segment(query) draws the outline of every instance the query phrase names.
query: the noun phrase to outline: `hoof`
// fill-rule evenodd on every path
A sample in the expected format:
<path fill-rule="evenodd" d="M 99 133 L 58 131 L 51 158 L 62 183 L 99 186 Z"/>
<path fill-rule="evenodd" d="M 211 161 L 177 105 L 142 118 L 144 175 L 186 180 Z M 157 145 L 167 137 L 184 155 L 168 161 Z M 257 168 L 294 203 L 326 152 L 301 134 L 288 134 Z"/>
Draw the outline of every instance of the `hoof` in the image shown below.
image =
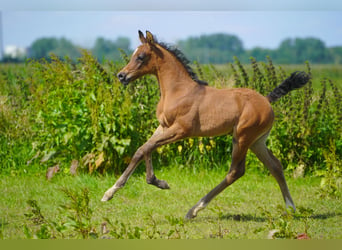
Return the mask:
<path fill-rule="evenodd" d="M 206 207 L 207 203 L 206 203 L 201 200 L 189 210 L 185 217 L 187 219 L 192 219 L 196 217 L 198 212 Z"/>
<path fill-rule="evenodd" d="M 159 180 L 158 185 L 159 188 L 164 189 L 170 189 L 170 188 L 167 182 L 163 180 Z"/>
<path fill-rule="evenodd" d="M 168 184 L 166 181 L 157 179 L 154 175 L 152 178 L 147 180 L 147 183 L 155 186 L 161 189 L 170 189 L 169 185 Z"/>
<path fill-rule="evenodd" d="M 104 202 L 107 201 L 111 200 L 116 192 L 121 188 L 122 188 L 123 185 L 119 186 L 116 183 L 112 188 L 108 189 L 104 194 L 103 198 L 100 200 Z"/>
<path fill-rule="evenodd" d="M 190 220 L 196 217 L 197 215 L 193 213 L 192 209 L 190 210 L 189 211 L 186 215 L 185 218 L 186 220 Z"/>
<path fill-rule="evenodd" d="M 111 200 L 113 197 L 114 196 L 110 194 L 106 194 L 108 193 L 106 192 L 101 200 L 103 202 L 105 202 Z"/>

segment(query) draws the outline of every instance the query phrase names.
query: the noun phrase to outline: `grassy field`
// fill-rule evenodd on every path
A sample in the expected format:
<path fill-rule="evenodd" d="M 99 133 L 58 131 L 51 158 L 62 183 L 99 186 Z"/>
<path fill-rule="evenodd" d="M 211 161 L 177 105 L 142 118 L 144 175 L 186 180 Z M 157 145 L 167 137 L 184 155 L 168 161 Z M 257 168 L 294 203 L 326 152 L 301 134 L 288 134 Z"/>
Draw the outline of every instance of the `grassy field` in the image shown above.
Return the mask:
<path fill-rule="evenodd" d="M 205 210 L 201 211 L 195 219 L 187 222 L 184 218 L 185 214 L 193 205 L 225 176 L 224 170 L 217 171 L 172 168 L 165 171 L 157 171 L 157 176 L 168 181 L 171 190 L 161 190 L 146 184 L 144 174 L 134 174 L 126 185 L 111 201 L 104 203 L 100 201 L 104 191 L 116 181 L 114 176 L 98 176 L 82 175 L 74 177 L 61 173 L 56 175 L 51 181 L 47 181 L 43 173 L 32 176 L 2 176 L 0 187 L 2 191 L 0 203 L 0 237 L 5 239 L 40 238 L 128 238 L 143 239 L 156 238 L 207 239 L 211 238 L 240 239 L 295 238 L 304 233 L 312 239 L 342 239 L 342 211 L 341 194 L 332 198 L 320 196 L 320 179 L 316 177 L 296 178 L 287 178 L 298 212 L 284 215 L 284 206 L 280 191 L 274 179 L 270 176 L 248 171 L 244 177 L 239 180 L 213 200 Z M 30 199 L 36 201 L 36 205 L 27 203 Z"/>

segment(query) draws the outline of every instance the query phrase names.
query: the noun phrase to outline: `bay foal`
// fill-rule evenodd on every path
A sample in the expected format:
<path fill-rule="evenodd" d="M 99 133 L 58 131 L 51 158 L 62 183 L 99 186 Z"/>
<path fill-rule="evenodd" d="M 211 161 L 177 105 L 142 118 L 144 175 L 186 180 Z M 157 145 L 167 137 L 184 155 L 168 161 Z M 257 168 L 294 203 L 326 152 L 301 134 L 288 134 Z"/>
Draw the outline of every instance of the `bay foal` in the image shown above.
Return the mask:
<path fill-rule="evenodd" d="M 151 158 L 151 154 L 157 147 L 190 137 L 219 136 L 217 135 L 231 134 L 233 138 L 232 162 L 228 173 L 222 181 L 189 210 L 186 216 L 188 219 L 195 217 L 200 210 L 206 207 L 209 202 L 217 195 L 243 175 L 245 171 L 245 160 L 248 149 L 252 150 L 263 164 L 268 168 L 279 184 L 286 205 L 296 210 L 284 177 L 281 163 L 266 146 L 265 142 L 273 124 L 274 116 L 270 103 L 294 89 L 302 86 L 309 80 L 309 76 L 303 72 L 294 73 L 266 97 L 250 89 L 245 88 L 219 89 L 207 86 L 205 82 L 199 80 L 189 66 L 182 53 L 178 50 L 157 42 L 153 35 L 147 31 L 146 36 L 139 30 L 139 37 L 142 44 L 134 52 L 129 62 L 118 74 L 118 78 L 124 85 L 144 75 L 151 74 L 156 75 L 160 88 L 160 100 L 157 106 L 156 113 L 159 125 L 150 139 L 137 150 L 127 168 L 113 186 L 105 192 L 102 201 L 109 201 L 117 191 L 123 187 L 139 163 L 144 159 L 146 164 L 146 182 L 162 189 L 169 189 L 167 181 L 160 180 L 154 175 Z"/>

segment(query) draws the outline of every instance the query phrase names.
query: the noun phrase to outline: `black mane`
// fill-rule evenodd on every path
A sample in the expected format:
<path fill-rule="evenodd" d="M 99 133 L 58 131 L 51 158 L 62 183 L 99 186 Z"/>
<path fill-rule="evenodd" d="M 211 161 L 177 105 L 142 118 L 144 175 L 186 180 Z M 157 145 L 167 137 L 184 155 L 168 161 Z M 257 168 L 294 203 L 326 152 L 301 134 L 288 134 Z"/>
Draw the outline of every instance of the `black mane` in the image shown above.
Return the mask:
<path fill-rule="evenodd" d="M 196 82 L 201 85 L 208 85 L 208 83 L 202 80 L 198 79 L 198 77 L 196 73 L 193 70 L 190 65 L 190 62 L 185 56 L 177 47 L 166 44 L 165 43 L 157 42 L 160 46 L 168 51 L 172 54 L 179 60 L 186 70 L 192 79 Z M 155 37 L 154 40 L 156 41 Z"/>

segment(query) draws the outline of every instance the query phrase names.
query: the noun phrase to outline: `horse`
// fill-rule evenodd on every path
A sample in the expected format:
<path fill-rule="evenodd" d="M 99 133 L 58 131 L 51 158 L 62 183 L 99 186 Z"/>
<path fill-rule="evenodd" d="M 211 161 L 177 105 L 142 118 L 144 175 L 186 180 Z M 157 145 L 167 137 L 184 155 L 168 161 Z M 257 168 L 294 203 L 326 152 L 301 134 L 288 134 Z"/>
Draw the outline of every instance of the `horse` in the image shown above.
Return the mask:
<path fill-rule="evenodd" d="M 186 215 L 187 220 L 196 217 L 198 212 L 206 207 L 211 200 L 245 174 L 246 155 L 249 148 L 263 164 L 267 167 L 278 183 L 286 206 L 296 209 L 288 188 L 283 172 L 283 168 L 280 162 L 267 147 L 265 143 L 273 124 L 274 114 L 271 104 L 289 92 L 305 85 L 309 80 L 310 76 L 304 72 L 295 72 L 278 86 L 266 97 L 251 89 L 245 88 L 230 88 L 218 89 L 210 86 L 205 82 L 199 79 L 190 66 L 188 61 L 180 50 L 164 43 L 160 43 L 151 32 L 146 31 L 146 37 L 139 29 L 138 33 L 141 45 L 137 47 L 128 63 L 117 75 L 120 82 L 125 85 L 147 74 L 155 75 L 159 84 L 160 92 L 160 99 L 156 109 L 156 114 L 159 124 L 152 136 L 141 146 L 137 149 L 128 166 L 113 186 L 105 192 L 102 201 L 109 201 L 117 191 L 123 187 L 140 162 L 144 159 L 146 164 L 146 182 L 162 189 L 169 189 L 168 183 L 157 178 L 154 173 L 151 158 L 151 154 L 157 147 L 191 137 L 210 137 L 231 134 L 233 147 L 231 164 L 228 173 L 222 181 L 191 208 Z"/>

